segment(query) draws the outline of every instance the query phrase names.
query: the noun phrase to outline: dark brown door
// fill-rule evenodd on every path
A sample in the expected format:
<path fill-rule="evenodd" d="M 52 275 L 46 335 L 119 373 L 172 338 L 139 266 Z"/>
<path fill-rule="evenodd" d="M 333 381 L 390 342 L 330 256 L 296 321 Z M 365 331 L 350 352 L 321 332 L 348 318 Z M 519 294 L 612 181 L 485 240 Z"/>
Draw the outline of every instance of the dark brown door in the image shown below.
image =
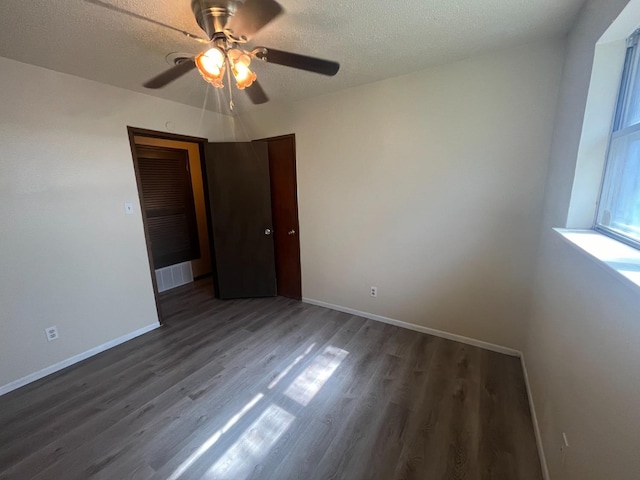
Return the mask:
<path fill-rule="evenodd" d="M 269 171 L 268 146 L 263 142 L 246 143 L 210 143 L 205 145 L 205 169 L 207 201 L 214 272 L 214 286 L 217 296 L 221 299 L 276 296 L 276 279 Z"/>
<path fill-rule="evenodd" d="M 275 234 L 275 254 L 277 285 L 278 295 L 297 299 L 301 299 L 301 274 L 297 190 L 295 146 L 295 135 L 289 135 L 281 137 L 266 139 L 268 145 L 271 188 L 271 200 L 274 230 Z"/>

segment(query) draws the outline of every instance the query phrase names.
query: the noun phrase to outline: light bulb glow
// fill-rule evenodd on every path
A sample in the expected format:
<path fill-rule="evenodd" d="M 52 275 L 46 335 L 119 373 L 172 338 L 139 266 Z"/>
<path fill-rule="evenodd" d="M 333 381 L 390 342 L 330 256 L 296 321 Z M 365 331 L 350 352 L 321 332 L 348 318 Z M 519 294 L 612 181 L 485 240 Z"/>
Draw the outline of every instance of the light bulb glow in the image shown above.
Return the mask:
<path fill-rule="evenodd" d="M 249 55 L 238 49 L 231 49 L 228 53 L 228 57 L 231 64 L 231 70 L 236 80 L 238 89 L 242 90 L 252 85 L 252 84 L 257 78 L 256 74 L 249 69 L 251 58 Z"/>
<path fill-rule="evenodd" d="M 225 64 L 225 53 L 220 49 L 215 47 L 210 49 L 206 53 L 201 53 L 195 57 L 195 62 L 198 69 L 203 78 L 214 86 L 219 88 L 223 87 L 222 81 L 224 76 Z"/>
<path fill-rule="evenodd" d="M 237 64 L 232 70 L 237 83 L 237 88 L 242 90 L 252 85 L 258 76 L 247 67 L 241 64 Z"/>

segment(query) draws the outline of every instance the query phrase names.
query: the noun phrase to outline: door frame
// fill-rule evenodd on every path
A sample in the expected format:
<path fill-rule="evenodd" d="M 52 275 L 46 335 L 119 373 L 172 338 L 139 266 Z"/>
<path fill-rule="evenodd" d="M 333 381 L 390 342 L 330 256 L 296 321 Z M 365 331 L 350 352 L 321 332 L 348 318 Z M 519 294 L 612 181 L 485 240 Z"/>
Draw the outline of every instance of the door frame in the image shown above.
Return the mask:
<path fill-rule="evenodd" d="M 136 149 L 135 136 L 139 136 L 194 143 L 198 144 L 201 158 L 202 160 L 204 153 L 204 144 L 209 140 L 205 138 L 182 135 L 127 126 L 127 129 L 138 193 L 139 203 L 139 208 L 142 216 L 146 247 L 150 273 L 153 289 L 156 309 L 160 326 L 165 324 L 160 305 L 159 295 L 149 233 L 146 213 L 143 207 L 144 203 L 140 173 L 138 167 L 138 161 Z"/>
<path fill-rule="evenodd" d="M 294 173 L 296 193 L 295 200 L 296 222 L 298 226 L 298 236 L 297 234 L 299 250 L 300 253 L 300 228 L 299 213 L 298 190 L 297 167 L 297 149 L 295 133 L 290 133 L 271 137 L 262 138 L 251 140 L 257 142 L 267 142 L 287 139 L 291 139 L 293 144 L 294 162 Z M 301 296 L 298 300 L 302 300 L 302 259 L 300 254 L 299 259 L 299 264 Z M 275 250 L 275 243 L 274 248 Z"/>

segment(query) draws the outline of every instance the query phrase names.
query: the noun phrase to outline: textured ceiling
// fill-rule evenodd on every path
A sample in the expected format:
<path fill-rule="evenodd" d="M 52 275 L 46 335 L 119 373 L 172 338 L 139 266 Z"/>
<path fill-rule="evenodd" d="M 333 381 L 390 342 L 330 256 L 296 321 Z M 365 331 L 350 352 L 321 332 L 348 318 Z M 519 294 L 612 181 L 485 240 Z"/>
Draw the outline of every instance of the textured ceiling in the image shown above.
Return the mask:
<path fill-rule="evenodd" d="M 330 0 L 306 2 L 290 0 L 279 0 L 286 12 L 256 35 L 250 46 L 268 46 L 338 61 L 343 66 L 336 77 L 325 77 L 276 65 L 260 64 L 255 67 L 259 80 L 272 101 L 292 101 L 383 79 L 463 58 L 476 53 L 566 32 L 584 0 L 407 0 L 402 2 L 373 0 Z M 171 52 L 199 53 L 203 45 L 176 32 L 96 5 L 87 0 L 0 0 L 0 55 L 20 61 L 199 107 L 203 105 L 207 87 L 195 70 L 162 90 L 146 90 L 140 84 L 169 67 L 164 57 Z M 194 20 L 189 0 L 102 0 L 113 5 L 199 35 L 203 34 Z M 207 108 L 218 110 L 217 95 L 210 93 Z M 248 107 L 241 92 L 235 91 L 240 109 Z"/>

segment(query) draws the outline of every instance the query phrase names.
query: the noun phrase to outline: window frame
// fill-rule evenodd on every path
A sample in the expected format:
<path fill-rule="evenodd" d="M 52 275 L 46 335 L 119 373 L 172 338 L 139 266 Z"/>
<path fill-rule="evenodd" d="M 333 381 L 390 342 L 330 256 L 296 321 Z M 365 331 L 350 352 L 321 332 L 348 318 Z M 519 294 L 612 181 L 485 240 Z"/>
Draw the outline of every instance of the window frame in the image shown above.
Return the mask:
<path fill-rule="evenodd" d="M 629 112 L 629 106 L 633 97 L 633 86 L 640 83 L 640 26 L 626 39 L 626 49 L 622 73 L 619 85 L 612 126 L 609 136 L 602 176 L 594 220 L 593 230 L 640 250 L 640 241 L 632 237 L 625 235 L 617 230 L 600 223 L 604 196 L 608 191 L 609 172 L 612 164 L 612 158 L 611 153 L 614 140 L 637 133 L 640 129 L 640 122 L 625 126 Z M 637 92 L 640 96 L 640 87 Z"/>

